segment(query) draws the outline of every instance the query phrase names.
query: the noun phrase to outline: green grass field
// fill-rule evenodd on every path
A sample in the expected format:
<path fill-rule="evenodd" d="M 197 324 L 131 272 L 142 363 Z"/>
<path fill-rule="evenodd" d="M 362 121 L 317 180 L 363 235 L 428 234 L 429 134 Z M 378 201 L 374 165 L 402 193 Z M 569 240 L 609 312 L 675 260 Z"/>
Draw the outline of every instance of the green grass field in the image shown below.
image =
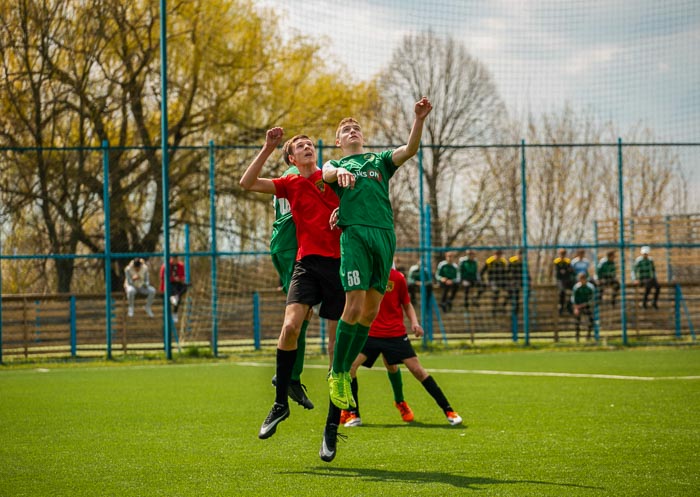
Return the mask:
<path fill-rule="evenodd" d="M 403 375 L 406 397 L 417 417 L 413 424 L 403 424 L 394 406 L 389 383 L 381 368 L 359 371 L 363 427 L 340 429 L 349 439 L 339 442 L 337 459 L 328 465 L 317 456 L 327 407 L 324 359 L 311 359 L 303 378 L 317 407 L 310 412 L 292 404 L 292 413 L 270 440 L 259 440 L 256 433 L 273 400 L 271 358 L 258 359 L 261 363 L 205 360 L 166 365 L 139 361 L 117 366 L 94 363 L 71 366 L 56 364 L 0 368 L 0 497 L 43 496 L 340 496 L 593 496 L 604 495 L 655 496 L 700 495 L 700 348 L 611 350 L 607 351 L 537 351 L 486 353 L 427 353 L 420 356 L 466 424 L 450 427 L 431 398 L 405 370 Z M 509 374 L 495 372 L 568 373 L 582 376 Z"/>

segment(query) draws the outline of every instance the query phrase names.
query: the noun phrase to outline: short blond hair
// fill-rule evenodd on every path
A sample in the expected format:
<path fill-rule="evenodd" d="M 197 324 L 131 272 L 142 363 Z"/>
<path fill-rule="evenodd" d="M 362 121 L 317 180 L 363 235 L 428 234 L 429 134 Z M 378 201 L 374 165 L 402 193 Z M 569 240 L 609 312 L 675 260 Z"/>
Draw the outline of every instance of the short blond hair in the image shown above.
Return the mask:
<path fill-rule="evenodd" d="M 336 132 L 336 139 L 339 139 L 340 131 L 342 127 L 346 124 L 350 123 L 357 124 L 359 127 L 359 123 L 355 118 L 351 117 L 346 117 L 341 120 L 337 127 Z"/>

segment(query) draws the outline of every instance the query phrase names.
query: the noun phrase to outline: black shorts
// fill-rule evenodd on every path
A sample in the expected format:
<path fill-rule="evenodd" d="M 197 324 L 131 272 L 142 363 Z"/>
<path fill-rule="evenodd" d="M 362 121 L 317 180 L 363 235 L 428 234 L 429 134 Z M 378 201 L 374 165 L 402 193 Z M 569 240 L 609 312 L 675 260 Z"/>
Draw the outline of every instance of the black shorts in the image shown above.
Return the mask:
<path fill-rule="evenodd" d="M 345 293 L 340 280 L 340 259 L 314 255 L 309 255 L 295 263 L 286 302 L 287 304 L 298 303 L 314 306 L 321 303 L 319 314 L 321 318 L 332 320 L 338 320 L 342 314 L 345 303 Z"/>
<path fill-rule="evenodd" d="M 371 368 L 380 354 L 383 354 L 388 364 L 391 365 L 401 364 L 404 360 L 417 356 L 412 346 L 408 334 L 401 337 L 387 338 L 382 338 L 368 337 L 367 341 L 362 351 L 367 358 L 362 365 L 366 367 Z"/>

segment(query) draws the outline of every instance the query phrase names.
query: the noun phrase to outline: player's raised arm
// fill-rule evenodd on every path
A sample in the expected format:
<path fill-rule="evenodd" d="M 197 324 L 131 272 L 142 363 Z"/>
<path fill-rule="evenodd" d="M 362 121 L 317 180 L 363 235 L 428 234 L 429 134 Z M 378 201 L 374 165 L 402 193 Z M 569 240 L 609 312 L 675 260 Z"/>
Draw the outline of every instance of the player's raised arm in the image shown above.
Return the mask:
<path fill-rule="evenodd" d="M 267 131 L 265 143 L 260 151 L 253 160 L 244 173 L 239 182 L 244 189 L 262 193 L 275 194 L 276 190 L 274 184 L 271 179 L 259 177 L 262 168 L 266 161 L 282 140 L 284 130 L 280 127 L 274 127 Z"/>
<path fill-rule="evenodd" d="M 422 97 L 415 105 L 414 109 L 415 113 L 415 117 L 409 137 L 406 145 L 401 146 L 394 150 L 392 154 L 392 160 L 397 167 L 400 166 L 416 154 L 420 145 L 424 121 L 432 109 L 432 105 L 427 97 Z"/>
<path fill-rule="evenodd" d="M 339 186 L 344 187 L 354 188 L 355 182 L 355 176 L 344 168 L 337 168 L 329 161 L 323 165 L 323 180 L 327 183 L 333 183 L 337 181 Z"/>

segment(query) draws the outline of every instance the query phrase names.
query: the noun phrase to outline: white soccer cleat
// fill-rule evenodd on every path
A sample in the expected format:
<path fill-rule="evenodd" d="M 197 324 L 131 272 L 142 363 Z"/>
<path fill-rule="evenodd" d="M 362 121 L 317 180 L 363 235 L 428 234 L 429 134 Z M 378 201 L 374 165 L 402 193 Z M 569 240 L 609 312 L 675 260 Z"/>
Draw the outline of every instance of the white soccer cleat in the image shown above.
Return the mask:
<path fill-rule="evenodd" d="M 445 414 L 448 422 L 452 425 L 457 425 L 461 424 L 463 420 L 459 414 L 454 411 L 446 411 Z"/>

